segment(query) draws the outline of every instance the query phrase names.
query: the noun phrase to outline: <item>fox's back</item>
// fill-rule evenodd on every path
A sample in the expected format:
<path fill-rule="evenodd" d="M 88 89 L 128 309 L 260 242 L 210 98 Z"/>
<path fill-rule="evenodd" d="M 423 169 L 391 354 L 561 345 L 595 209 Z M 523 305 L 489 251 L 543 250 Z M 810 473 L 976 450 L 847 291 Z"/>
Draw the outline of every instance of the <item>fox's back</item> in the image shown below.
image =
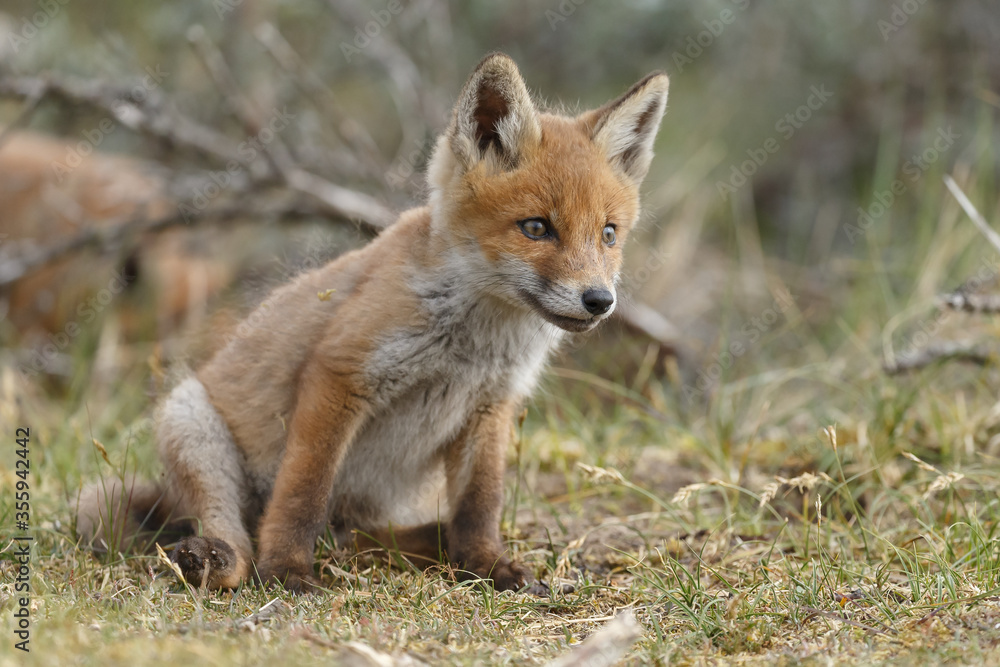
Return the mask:
<path fill-rule="evenodd" d="M 349 333 L 376 322 L 409 317 L 405 310 L 414 307 L 398 289 L 415 245 L 419 245 L 423 221 L 415 210 L 407 214 L 395 225 L 363 248 L 346 253 L 324 266 L 297 276 L 292 282 L 275 290 L 235 329 L 228 342 L 198 373 L 215 407 L 229 425 L 237 442 L 251 460 L 279 458 L 287 432 L 287 422 L 294 407 L 300 374 L 305 364 L 313 362 L 319 347 L 341 332 Z M 339 352 L 346 357 L 364 358 L 368 350 L 344 348 Z"/>

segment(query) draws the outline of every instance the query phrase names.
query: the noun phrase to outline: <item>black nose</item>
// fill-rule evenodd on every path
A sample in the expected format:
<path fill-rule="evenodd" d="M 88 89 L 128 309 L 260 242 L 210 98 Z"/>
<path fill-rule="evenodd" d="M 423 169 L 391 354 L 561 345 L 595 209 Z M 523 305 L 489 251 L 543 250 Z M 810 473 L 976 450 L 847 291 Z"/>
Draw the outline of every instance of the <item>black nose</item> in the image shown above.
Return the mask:
<path fill-rule="evenodd" d="M 609 311 L 614 304 L 614 296 L 609 290 L 603 289 L 589 289 L 583 293 L 582 300 L 585 307 L 591 314 L 597 315 L 601 315 Z"/>

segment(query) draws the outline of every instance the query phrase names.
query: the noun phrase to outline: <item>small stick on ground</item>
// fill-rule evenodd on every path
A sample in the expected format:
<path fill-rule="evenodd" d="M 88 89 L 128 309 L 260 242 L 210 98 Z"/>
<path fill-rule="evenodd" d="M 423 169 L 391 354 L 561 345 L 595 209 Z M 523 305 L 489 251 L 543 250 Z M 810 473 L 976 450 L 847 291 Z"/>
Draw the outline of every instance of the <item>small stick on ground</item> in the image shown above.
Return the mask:
<path fill-rule="evenodd" d="M 994 356 L 989 350 L 969 343 L 941 342 L 932 344 L 915 352 L 898 356 L 893 363 L 887 363 L 882 367 L 889 376 L 919 369 L 940 361 L 958 360 L 983 366 L 993 360 Z"/>
<path fill-rule="evenodd" d="M 641 628 L 630 611 L 626 611 L 610 622 L 576 648 L 548 663 L 547 667 L 569 667 L 579 665 L 587 665 L 591 667 L 608 667 L 617 663 L 624 655 L 629 648 L 642 634 Z"/>
<path fill-rule="evenodd" d="M 991 314 L 1000 313 L 1000 294 L 970 294 L 959 291 L 941 296 L 941 300 L 943 305 L 953 310 L 974 313 Z"/>

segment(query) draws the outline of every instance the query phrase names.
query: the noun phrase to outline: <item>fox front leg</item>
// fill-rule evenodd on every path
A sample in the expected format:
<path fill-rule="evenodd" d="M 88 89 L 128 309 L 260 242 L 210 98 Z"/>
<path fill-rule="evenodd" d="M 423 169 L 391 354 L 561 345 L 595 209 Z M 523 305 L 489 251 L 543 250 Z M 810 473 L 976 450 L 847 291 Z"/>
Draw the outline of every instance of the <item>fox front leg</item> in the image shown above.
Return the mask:
<path fill-rule="evenodd" d="M 526 568 L 512 560 L 504 547 L 500 532 L 500 522 L 503 503 L 503 482 L 506 448 L 509 441 L 515 406 L 513 402 L 480 406 L 448 451 L 447 469 L 449 498 L 454 511 L 447 528 L 448 559 L 468 578 L 491 579 L 496 590 L 519 590 L 534 582 L 534 578 Z"/>
<path fill-rule="evenodd" d="M 290 423 L 286 448 L 260 529 L 257 575 L 262 583 L 271 584 L 277 581 L 289 590 L 304 591 L 317 582 L 313 576 L 313 552 L 316 539 L 327 523 L 327 512 L 338 467 L 344 455 L 367 416 L 368 402 L 362 390 L 348 382 L 330 383 L 329 368 L 322 372 L 318 363 L 303 372 L 298 393 L 298 401 Z"/>

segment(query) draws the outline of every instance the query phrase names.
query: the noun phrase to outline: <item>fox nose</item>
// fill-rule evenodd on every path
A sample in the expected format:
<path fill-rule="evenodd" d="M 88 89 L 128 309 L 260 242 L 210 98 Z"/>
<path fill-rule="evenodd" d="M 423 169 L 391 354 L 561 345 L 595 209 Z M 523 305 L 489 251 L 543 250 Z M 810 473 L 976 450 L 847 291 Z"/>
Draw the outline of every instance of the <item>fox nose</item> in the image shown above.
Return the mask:
<path fill-rule="evenodd" d="M 615 299 L 613 294 L 609 290 L 603 289 L 589 289 L 583 293 L 582 298 L 583 303 L 588 312 L 594 315 L 602 315 L 608 312 L 614 304 Z"/>

